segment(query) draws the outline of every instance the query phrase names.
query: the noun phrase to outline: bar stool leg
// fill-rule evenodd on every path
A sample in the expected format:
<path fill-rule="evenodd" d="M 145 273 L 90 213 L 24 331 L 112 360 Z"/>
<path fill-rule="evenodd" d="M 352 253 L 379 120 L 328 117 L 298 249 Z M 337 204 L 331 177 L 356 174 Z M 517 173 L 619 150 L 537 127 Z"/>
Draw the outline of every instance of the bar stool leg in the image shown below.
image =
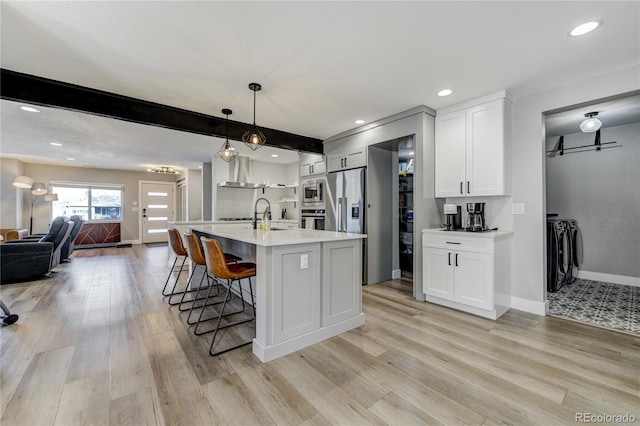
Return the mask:
<path fill-rule="evenodd" d="M 178 276 L 175 281 L 173 289 L 171 293 L 167 293 L 165 292 L 170 279 L 173 272 L 174 272 L 175 266 L 180 256 L 176 256 L 174 260 L 173 264 L 170 270 L 166 281 L 162 291 L 163 296 L 167 296 L 172 295 L 175 290 L 176 285 L 178 281 L 183 268 L 186 261 L 187 256 L 183 256 L 183 258 L 181 266 L 178 273 Z"/>
<path fill-rule="evenodd" d="M 229 348 L 216 352 L 212 351 L 215 345 L 217 335 L 219 330 L 241 324 L 249 322 L 255 320 L 255 307 L 252 308 L 254 314 L 253 318 L 243 320 L 232 323 L 226 324 L 222 326 L 220 325 L 222 316 L 221 314 L 218 320 L 216 326 L 217 327 L 213 330 L 213 334 L 210 346 L 209 353 L 212 356 L 216 356 L 230 351 L 250 344 L 252 343 L 252 340 L 245 342 L 239 344 Z M 227 290 L 228 294 L 231 290 L 231 286 L 234 279 L 227 280 L 228 285 Z M 224 301 L 221 313 L 222 314 L 226 305 L 226 296 Z M 241 290 L 241 279 L 237 279 L 240 288 Z M 253 297 L 253 293 L 251 289 L 252 298 L 252 302 L 254 302 Z M 250 287 L 251 285 L 251 280 L 248 276 L 249 282 Z M 241 293 L 241 298 L 243 298 Z M 244 306 L 244 300 L 243 303 Z"/>
<path fill-rule="evenodd" d="M 224 303 L 221 301 L 206 305 L 211 306 L 218 304 L 223 303 L 223 307 L 218 314 L 208 318 L 202 319 L 202 315 L 204 310 L 201 311 L 199 318 L 194 329 L 194 334 L 198 336 L 215 332 L 216 328 L 210 329 L 212 330 L 200 331 L 198 330 L 200 323 L 201 323 L 218 319 L 218 322 L 223 317 L 229 316 L 244 312 L 246 308 L 244 300 L 242 300 L 243 308 L 232 312 L 223 313 L 227 302 L 231 301 L 233 292 L 231 290 L 231 286 L 223 285 L 227 290 L 226 295 L 225 293 Z M 224 326 L 220 328 L 225 328 L 228 326 Z M 214 280 L 218 280 L 215 277 Z M 229 325 L 235 325 L 235 323 Z M 236 324 L 243 323 L 240 322 Z M 255 318 L 255 311 L 254 316 Z M 241 292 L 241 286 L 240 289 Z"/>

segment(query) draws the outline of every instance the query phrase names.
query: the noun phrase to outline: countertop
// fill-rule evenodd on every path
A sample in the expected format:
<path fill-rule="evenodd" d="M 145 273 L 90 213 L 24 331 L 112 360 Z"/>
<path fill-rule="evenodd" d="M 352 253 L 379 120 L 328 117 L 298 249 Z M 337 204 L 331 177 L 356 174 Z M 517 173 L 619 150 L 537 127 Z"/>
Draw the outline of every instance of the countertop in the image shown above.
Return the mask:
<path fill-rule="evenodd" d="M 434 228 L 432 229 L 423 229 L 422 233 L 435 234 L 443 236 L 451 235 L 453 236 L 475 238 L 499 238 L 513 235 L 513 231 L 502 231 L 502 230 L 482 232 L 468 232 L 463 230 L 459 231 L 446 231 L 445 228 Z"/>
<path fill-rule="evenodd" d="M 330 241 L 350 240 L 367 238 L 366 234 L 356 234 L 318 230 L 296 229 L 264 230 L 255 230 L 246 224 L 240 223 L 235 226 L 231 226 L 224 222 L 226 224 L 189 224 L 185 225 L 186 222 L 178 222 L 175 226 L 186 227 L 198 231 L 220 237 L 262 246 L 281 246 L 323 242 Z"/>

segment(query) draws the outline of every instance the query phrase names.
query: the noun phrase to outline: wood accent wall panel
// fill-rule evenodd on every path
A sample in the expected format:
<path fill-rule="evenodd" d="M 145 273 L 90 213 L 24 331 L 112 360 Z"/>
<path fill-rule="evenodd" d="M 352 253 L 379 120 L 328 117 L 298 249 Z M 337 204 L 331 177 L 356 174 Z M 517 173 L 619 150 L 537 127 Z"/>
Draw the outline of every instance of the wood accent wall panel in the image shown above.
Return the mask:
<path fill-rule="evenodd" d="M 82 228 L 75 241 L 76 245 L 84 245 L 110 243 L 116 243 L 121 241 L 121 223 L 85 223 Z"/>

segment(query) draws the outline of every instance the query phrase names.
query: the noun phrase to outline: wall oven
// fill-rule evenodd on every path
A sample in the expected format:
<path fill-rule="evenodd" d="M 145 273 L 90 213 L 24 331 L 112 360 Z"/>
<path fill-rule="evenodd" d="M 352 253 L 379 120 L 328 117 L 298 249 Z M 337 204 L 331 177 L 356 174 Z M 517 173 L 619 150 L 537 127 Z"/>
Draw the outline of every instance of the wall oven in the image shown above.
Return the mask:
<path fill-rule="evenodd" d="M 325 197 L 324 188 L 324 180 L 319 179 L 317 180 L 309 180 L 302 183 L 302 200 L 303 208 L 305 205 L 309 206 L 313 206 L 324 205 L 324 195 Z"/>
<path fill-rule="evenodd" d="M 306 229 L 310 229 L 325 230 L 325 209 L 306 209 L 302 208 L 301 211 L 301 228 Z"/>

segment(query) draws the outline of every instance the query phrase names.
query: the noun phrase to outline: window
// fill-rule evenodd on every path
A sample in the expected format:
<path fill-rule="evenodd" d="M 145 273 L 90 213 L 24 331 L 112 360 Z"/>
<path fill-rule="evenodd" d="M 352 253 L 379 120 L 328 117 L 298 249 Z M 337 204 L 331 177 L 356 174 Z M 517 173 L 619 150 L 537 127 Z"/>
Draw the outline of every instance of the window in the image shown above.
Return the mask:
<path fill-rule="evenodd" d="M 62 184 L 50 183 L 50 193 L 56 193 L 58 196 L 58 201 L 52 202 L 52 218 L 59 216 L 67 216 L 78 215 L 82 217 L 87 221 L 121 221 L 123 213 L 122 206 L 124 188 L 120 185 L 108 186 L 91 186 L 80 184 L 74 184 L 68 183 Z"/>

